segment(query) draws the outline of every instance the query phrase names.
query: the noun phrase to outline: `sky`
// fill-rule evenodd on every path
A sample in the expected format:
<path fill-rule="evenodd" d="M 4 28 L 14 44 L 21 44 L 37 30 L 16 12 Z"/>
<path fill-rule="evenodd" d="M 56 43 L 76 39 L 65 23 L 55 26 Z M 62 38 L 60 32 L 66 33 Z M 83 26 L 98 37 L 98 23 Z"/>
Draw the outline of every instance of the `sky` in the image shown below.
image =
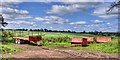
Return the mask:
<path fill-rule="evenodd" d="M 54 1 L 50 0 L 42 1 L 33 0 L 29 1 L 25 0 L 2 0 L 1 2 L 2 4 L 0 6 L 0 14 L 2 14 L 5 20 L 8 24 L 6 27 L 3 28 L 8 29 L 21 29 L 23 28 L 28 29 L 32 28 L 33 29 L 44 28 L 54 30 L 66 30 L 79 31 L 77 32 L 84 31 L 95 31 L 112 32 L 117 32 L 118 30 L 118 8 L 113 8 L 113 10 L 108 13 L 110 14 L 106 14 L 106 12 L 109 8 L 111 4 L 112 4 L 114 0 L 111 1 L 107 0 L 106 1 L 100 0 L 94 0 L 97 2 L 94 2 L 90 0 L 84 0 L 79 2 L 75 0 L 69 0 L 69 2 L 63 0 L 59 1 Z"/>

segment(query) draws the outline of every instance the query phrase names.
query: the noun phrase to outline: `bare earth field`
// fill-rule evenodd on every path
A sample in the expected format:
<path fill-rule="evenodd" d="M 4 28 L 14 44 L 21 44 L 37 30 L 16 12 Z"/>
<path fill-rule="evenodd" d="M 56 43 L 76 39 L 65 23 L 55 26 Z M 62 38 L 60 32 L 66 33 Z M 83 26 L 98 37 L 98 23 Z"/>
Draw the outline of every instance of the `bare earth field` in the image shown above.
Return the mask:
<path fill-rule="evenodd" d="M 20 48 L 24 50 L 24 51 L 20 53 L 8 54 L 4 54 L 1 56 L 6 57 L 21 58 L 118 58 L 118 54 L 109 54 L 97 52 L 80 51 L 72 50 L 65 50 L 53 49 L 43 48 L 40 46 L 33 46 L 25 44 L 20 44 L 22 45 L 17 44 L 13 45 L 17 48 Z"/>

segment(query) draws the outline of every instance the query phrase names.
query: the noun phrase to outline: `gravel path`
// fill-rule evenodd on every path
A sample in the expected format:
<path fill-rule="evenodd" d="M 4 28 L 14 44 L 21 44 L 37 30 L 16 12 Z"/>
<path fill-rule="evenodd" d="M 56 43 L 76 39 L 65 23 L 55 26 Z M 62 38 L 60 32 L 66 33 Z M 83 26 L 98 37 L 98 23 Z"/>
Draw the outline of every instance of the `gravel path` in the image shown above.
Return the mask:
<path fill-rule="evenodd" d="M 10 54 L 5 54 L 1 55 L 4 57 L 8 57 L 21 58 L 118 58 L 118 54 L 108 54 L 96 52 L 87 52 L 83 51 L 69 50 L 65 50 L 51 49 L 43 48 L 40 46 L 34 46 L 23 44 L 20 45 L 18 44 L 13 45 L 17 48 L 20 48 L 24 50 L 24 51 L 20 53 Z"/>

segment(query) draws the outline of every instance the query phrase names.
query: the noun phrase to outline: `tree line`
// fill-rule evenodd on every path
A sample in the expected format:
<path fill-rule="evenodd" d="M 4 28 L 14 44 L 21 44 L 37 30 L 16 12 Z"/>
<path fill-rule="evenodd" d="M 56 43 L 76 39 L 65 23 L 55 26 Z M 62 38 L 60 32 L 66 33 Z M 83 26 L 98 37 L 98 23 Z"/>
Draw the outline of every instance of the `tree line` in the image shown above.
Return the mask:
<path fill-rule="evenodd" d="M 42 32 L 55 32 L 68 33 L 77 33 L 86 34 L 90 34 L 102 36 L 120 36 L 120 32 L 108 32 L 96 31 L 91 31 L 87 32 L 85 31 L 79 32 L 68 30 L 67 31 L 65 30 L 59 31 L 61 30 L 55 30 L 43 29 L 6 29 L 6 30 L 19 31 L 30 31 L 39 32 L 37 31 Z"/>
<path fill-rule="evenodd" d="M 36 31 L 45 32 L 62 32 L 60 33 L 65 32 L 68 33 L 66 32 L 71 33 L 76 33 L 76 31 L 66 30 L 61 30 L 63 31 L 59 30 L 55 30 L 45 29 L 6 29 L 4 30 L 8 30 L 21 31 L 34 31 L 38 32 Z"/>

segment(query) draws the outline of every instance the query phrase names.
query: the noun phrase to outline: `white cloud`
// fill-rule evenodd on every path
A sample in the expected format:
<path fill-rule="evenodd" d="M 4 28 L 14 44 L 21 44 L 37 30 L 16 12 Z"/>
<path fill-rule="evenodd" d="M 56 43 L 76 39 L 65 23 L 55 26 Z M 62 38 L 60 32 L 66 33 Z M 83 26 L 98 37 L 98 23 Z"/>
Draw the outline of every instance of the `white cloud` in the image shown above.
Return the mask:
<path fill-rule="evenodd" d="M 42 21 L 47 20 L 41 17 L 36 17 L 35 20 L 36 20 Z"/>
<path fill-rule="evenodd" d="M 95 16 L 96 15 L 101 15 L 106 14 L 106 11 L 110 8 L 106 7 L 108 8 L 101 6 L 103 7 L 99 7 L 93 12 Z"/>
<path fill-rule="evenodd" d="M 110 11 L 108 15 L 107 12 L 107 11 L 110 7 L 110 4 L 104 4 L 95 9 L 95 12 L 94 10 L 93 15 L 97 16 L 101 18 L 108 19 L 118 19 L 118 13 L 119 15 L 118 11 L 118 8 L 117 7 L 113 8 L 114 9 Z"/>
<path fill-rule="evenodd" d="M 104 2 L 104 0 L 60 0 L 63 2 Z"/>
<path fill-rule="evenodd" d="M 53 27 L 50 27 L 50 29 L 53 29 Z"/>
<path fill-rule="evenodd" d="M 114 26 L 117 26 L 115 25 L 114 25 L 108 22 L 106 22 L 99 20 L 91 20 L 91 22 L 86 22 L 86 24 L 80 24 L 78 25 L 74 23 L 76 22 L 73 23 L 73 22 L 69 24 L 73 24 L 70 26 L 74 27 L 72 28 L 75 29 L 77 31 L 85 31 L 83 30 L 88 31 L 96 31 L 94 30 L 101 31 L 108 31 L 109 28 L 109 31 L 112 31 Z M 104 22 L 104 23 L 103 24 L 103 22 Z M 116 28 L 115 27 L 115 29 L 116 29 Z"/>
<path fill-rule="evenodd" d="M 20 10 L 7 7 L 3 7 L 1 12 L 0 13 L 5 14 L 13 14 L 26 15 L 30 13 L 26 10 Z"/>
<path fill-rule="evenodd" d="M 8 24 L 12 24 L 21 25 L 34 25 L 36 23 L 34 22 L 22 21 L 7 21 Z"/>
<path fill-rule="evenodd" d="M 52 24 L 49 22 L 44 22 L 44 24 Z"/>
<path fill-rule="evenodd" d="M 13 19 L 17 20 L 24 20 L 33 19 L 33 17 L 28 15 L 19 15 L 17 16 L 15 16 L 17 17 Z"/>
<path fill-rule="evenodd" d="M 51 14 L 56 14 L 63 15 L 69 13 L 76 12 L 85 7 L 85 5 L 74 4 L 72 5 L 67 6 L 61 5 L 54 5 L 52 6 L 52 10 L 51 10 L 46 13 Z"/>
<path fill-rule="evenodd" d="M 70 21 L 68 19 L 64 19 L 60 17 L 56 16 L 46 16 L 44 17 L 36 17 L 35 20 L 45 22 L 43 23 L 52 24 L 61 24 L 68 23 Z"/>
<path fill-rule="evenodd" d="M 112 24 L 108 22 L 107 24 L 109 25 Z"/>
<path fill-rule="evenodd" d="M 34 18 L 28 15 L 25 15 L 13 14 L 2 14 L 5 20 L 26 20 Z"/>
<path fill-rule="evenodd" d="M 93 21 L 96 23 L 102 22 L 104 21 L 97 20 Z"/>
<path fill-rule="evenodd" d="M 109 6 L 100 6 L 102 7 L 97 8 L 94 12 L 95 15 L 99 15 L 106 14 L 108 9 L 111 7 Z M 118 8 L 112 8 L 114 9 L 110 11 L 109 14 L 118 14 Z"/>
<path fill-rule="evenodd" d="M 104 0 L 2 0 L 2 2 L 104 2 Z M 110 0 L 109 1 L 110 3 Z"/>
<path fill-rule="evenodd" d="M 89 2 L 85 1 L 87 2 L 64 2 L 65 5 L 52 5 L 51 11 L 50 9 L 47 13 L 50 14 L 56 14 L 61 15 L 68 14 L 81 11 L 84 12 L 89 8 L 95 7 L 101 4 L 103 2 Z"/>
<path fill-rule="evenodd" d="M 12 6 L 18 4 L 21 2 L 1 2 L 0 7 L 4 8 L 5 7 L 14 7 L 16 6 Z"/>
<path fill-rule="evenodd" d="M 15 4 L 19 4 L 16 2 L 3 2 L 0 6 L 1 7 L 0 11 L 0 15 L 1 13 L 5 19 L 6 20 L 21 20 L 19 19 L 24 20 L 26 20 L 31 18 L 33 17 L 29 16 L 29 12 L 26 10 L 19 10 L 12 7 L 15 7 Z"/>
<path fill-rule="evenodd" d="M 69 24 L 74 25 L 80 25 L 87 24 L 87 22 L 83 21 L 80 21 L 76 22 L 72 22 Z"/>
<path fill-rule="evenodd" d="M 30 0 L 5 0 L 1 0 L 1 2 L 29 2 Z M 32 1 L 33 1 L 35 0 L 31 0 Z"/>
<path fill-rule="evenodd" d="M 75 23 L 78 25 L 81 24 L 86 24 L 86 22 L 84 21 L 80 21 Z"/>
<path fill-rule="evenodd" d="M 93 23 L 103 23 L 105 21 L 98 20 L 94 20 Z"/>
<path fill-rule="evenodd" d="M 118 14 L 112 14 L 108 15 L 99 15 L 99 17 L 106 19 L 118 19 Z"/>

